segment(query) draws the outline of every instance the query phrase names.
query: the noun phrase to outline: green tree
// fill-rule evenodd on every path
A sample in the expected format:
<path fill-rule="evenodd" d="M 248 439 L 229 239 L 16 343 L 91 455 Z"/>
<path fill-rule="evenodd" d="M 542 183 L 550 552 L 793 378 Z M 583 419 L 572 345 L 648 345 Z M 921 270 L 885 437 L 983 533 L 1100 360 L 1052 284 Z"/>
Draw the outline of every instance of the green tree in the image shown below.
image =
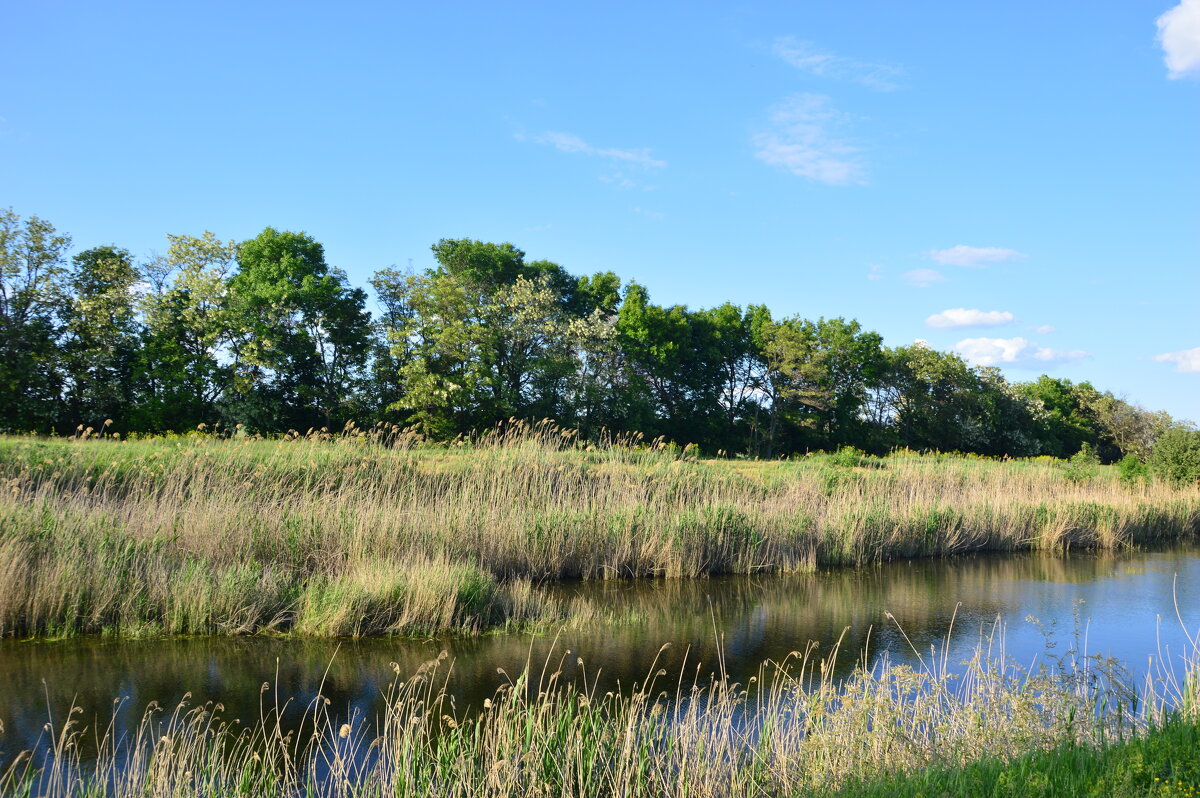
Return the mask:
<path fill-rule="evenodd" d="M 916 450 L 971 451 L 985 442 L 979 411 L 979 382 L 976 374 L 964 360 L 957 355 L 933 349 L 921 343 L 888 350 L 889 368 L 883 392 L 887 397 L 890 418 L 899 445 Z"/>
<path fill-rule="evenodd" d="M 495 244 L 467 239 L 444 239 L 431 247 L 439 265 L 420 274 L 406 274 L 390 268 L 377 273 L 372 282 L 384 310 L 380 330 L 389 347 L 376 374 L 389 385 L 390 413 L 421 424 L 426 432 L 439 438 L 491 425 L 506 418 L 552 418 L 581 427 L 587 435 L 620 415 L 616 397 L 620 371 L 612 324 L 619 298 L 620 281 L 609 272 L 578 280 L 548 260 L 526 263 L 523 252 L 510 244 Z"/>
<path fill-rule="evenodd" d="M 767 436 L 766 455 L 771 456 L 777 444 L 792 450 L 819 448 L 831 449 L 844 444 L 873 449 L 875 430 L 870 422 L 869 401 L 887 369 L 879 334 L 863 330 L 858 323 L 840 318 L 812 321 L 794 317 L 777 321 L 761 320 L 753 325 L 754 335 L 765 364 L 763 384 L 770 406 L 770 424 Z"/>
<path fill-rule="evenodd" d="M 236 243 L 219 241 L 213 233 L 205 231 L 202 236 L 168 235 L 169 247 L 166 257 L 146 264 L 142 276 L 150 289 L 143 298 L 141 310 L 144 321 L 141 352 L 144 392 L 138 408 L 136 425 L 148 430 L 187 429 L 217 420 L 219 407 L 233 374 L 221 355 L 233 341 L 227 304 L 229 298 L 228 279 L 236 263 Z"/>
<path fill-rule="evenodd" d="M 1079 451 L 1084 443 L 1098 447 L 1101 443 L 1100 429 L 1092 407 L 1099 393 L 1088 383 L 1073 384 L 1070 380 L 1053 378 L 1043 374 L 1037 381 L 1021 386 L 1023 392 L 1041 407 L 1042 428 L 1040 432 L 1042 453 L 1058 457 L 1067 457 Z"/>
<path fill-rule="evenodd" d="M 373 324 L 373 350 L 371 358 L 370 387 L 368 394 L 372 399 L 370 410 L 375 418 L 406 424 L 410 418 L 403 401 L 407 389 L 401 377 L 413 357 L 413 343 L 408 336 L 413 323 L 413 308 L 408 299 L 412 274 L 389 267 L 376 272 L 370 280 L 380 311 Z"/>
<path fill-rule="evenodd" d="M 747 451 L 750 445 L 750 427 L 758 409 L 758 392 L 764 365 L 754 342 L 754 318 L 766 308 L 753 306 L 744 311 L 738 306 L 731 303 L 725 303 L 714 308 L 697 312 L 694 316 L 707 327 L 700 332 L 700 342 L 706 346 L 702 352 L 705 363 L 719 378 L 717 399 L 724 412 L 724 429 L 712 444 L 727 451 Z"/>
<path fill-rule="evenodd" d="M 1175 425 L 1160 434 L 1154 445 L 1150 460 L 1150 464 L 1156 476 L 1172 484 L 1179 486 L 1200 483 L 1200 430 L 1180 425 Z"/>
<path fill-rule="evenodd" d="M 117 429 L 125 429 L 134 399 L 135 366 L 138 358 L 139 334 L 136 316 L 134 288 L 139 275 L 128 252 L 109 244 L 83 251 L 73 258 L 73 267 L 66 279 L 68 294 L 62 305 L 63 331 L 62 353 L 66 380 L 63 411 L 69 428 L 79 424 L 100 428 L 107 420 L 114 419 Z"/>
<path fill-rule="evenodd" d="M 1090 409 L 1095 418 L 1101 437 L 1108 445 L 1107 460 L 1114 461 L 1125 455 L 1133 455 L 1140 463 L 1147 460 L 1158 437 L 1174 423 L 1170 415 L 1162 411 L 1152 412 L 1106 392 L 1093 397 Z"/>
<path fill-rule="evenodd" d="M 49 222 L 33 216 L 23 221 L 11 208 L 0 213 L 0 429 L 48 431 L 58 415 L 59 401 L 64 381 L 58 344 L 61 330 L 60 310 L 66 298 L 66 253 L 70 245 L 70 236 L 59 234 Z"/>
<path fill-rule="evenodd" d="M 322 245 L 304 233 L 280 232 L 268 227 L 258 237 L 242 243 L 238 249 L 238 269 L 229 282 L 229 318 L 237 333 L 233 345 L 235 394 L 232 413 L 253 427 L 267 430 L 325 425 L 330 428 L 354 411 L 371 348 L 370 317 L 365 308 L 365 291 L 349 287 L 345 273 L 326 264 Z"/>
<path fill-rule="evenodd" d="M 683 306 L 664 307 L 651 303 L 644 287 L 632 282 L 627 288 L 616 322 L 618 342 L 630 375 L 630 407 L 653 408 L 643 427 L 649 434 L 662 434 L 675 441 L 697 443 L 710 447 L 724 429 L 726 415 L 720 401 L 723 376 L 718 361 L 720 353 L 711 320 L 703 313 L 693 313 Z"/>

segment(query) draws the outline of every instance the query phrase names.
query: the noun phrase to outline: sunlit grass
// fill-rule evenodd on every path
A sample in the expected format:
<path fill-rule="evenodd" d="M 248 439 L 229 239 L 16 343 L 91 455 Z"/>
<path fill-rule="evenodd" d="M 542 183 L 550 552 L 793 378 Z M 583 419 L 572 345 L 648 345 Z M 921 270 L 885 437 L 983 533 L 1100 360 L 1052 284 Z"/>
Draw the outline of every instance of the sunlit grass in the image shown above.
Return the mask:
<path fill-rule="evenodd" d="M 320 636 L 455 632 L 562 621 L 574 609 L 551 600 L 538 586 L 548 580 L 671 577 L 806 571 L 825 565 L 857 565 L 893 558 L 949 555 L 982 550 L 1109 548 L 1192 538 L 1200 529 L 1200 490 L 1153 483 L 1123 486 L 1113 468 L 1099 468 L 1082 479 L 1050 459 L 1002 462 L 974 457 L 898 453 L 883 459 L 842 452 L 787 461 L 701 460 L 668 444 L 627 439 L 596 446 L 548 424 L 512 426 L 487 436 L 435 447 L 404 431 L 382 428 L 334 437 L 318 434 L 271 441 L 199 435 L 130 441 L 0 438 L 0 636 L 33 636 L 288 632 Z"/>
<path fill-rule="evenodd" d="M 731 796 L 994 794 L 977 790 L 988 785 L 1000 795 L 1188 795 L 1200 773 L 1186 755 L 1200 738 L 1200 710 L 1186 683 L 1200 672 L 1194 641 L 1180 669 L 1158 660 L 1140 691 L 1113 662 L 1074 654 L 1029 671 L 1005 657 L 1003 633 L 986 638 L 965 663 L 950 663 L 933 652 L 915 668 L 882 660 L 860 665 L 845 679 L 834 678 L 836 650 L 821 658 L 811 651 L 764 664 L 749 684 L 736 684 L 718 672 L 708 680 L 692 667 L 670 674 L 649 662 L 646 678 L 629 689 L 600 693 L 595 681 L 561 682 L 562 662 L 532 663 L 478 706 L 458 707 L 445 688 L 451 664 L 439 658 L 413 674 L 397 672 L 380 717 L 348 716 L 318 694 L 305 709 L 304 732 L 285 732 L 278 705 L 265 685 L 261 718 L 245 727 L 223 720 L 220 705 L 150 710 L 130 733 L 100 730 L 101 741 L 74 712 L 46 727 L 39 751 L 16 754 L 0 775 L 0 794 L 64 798 L 89 795 L 134 796 L 296 795 L 377 796 Z"/>

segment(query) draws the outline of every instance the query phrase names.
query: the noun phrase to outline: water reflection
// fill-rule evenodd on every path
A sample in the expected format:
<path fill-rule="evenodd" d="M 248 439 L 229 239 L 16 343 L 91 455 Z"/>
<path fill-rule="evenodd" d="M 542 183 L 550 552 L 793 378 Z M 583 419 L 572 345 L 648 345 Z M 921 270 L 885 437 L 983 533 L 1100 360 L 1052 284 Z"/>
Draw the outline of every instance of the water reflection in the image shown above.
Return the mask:
<path fill-rule="evenodd" d="M 120 725 L 136 721 L 150 700 L 171 708 L 189 691 L 193 703 L 220 699 L 228 716 L 252 723 L 277 695 L 292 700 L 292 717 L 320 691 L 343 715 L 355 712 L 370 719 L 378 713 L 383 692 L 394 677 L 393 661 L 406 676 L 445 648 L 455 664 L 448 686 L 460 707 L 477 706 L 509 675 L 515 677 L 528 661 L 561 663 L 567 679 L 579 675 L 575 657 L 583 657 L 589 680 L 599 674 L 602 690 L 643 680 L 663 642 L 673 644 L 657 661 L 674 676 L 685 660 L 705 675 L 717 667 L 718 644 L 731 677 L 744 683 L 766 659 L 779 660 L 811 643 L 826 651 L 842 637 L 841 669 L 848 670 L 870 642 L 870 655 L 910 661 L 944 640 L 954 618 L 950 659 L 964 657 L 998 615 L 1007 620 L 1007 652 L 1026 664 L 1044 651 L 1044 636 L 1024 618 L 1035 615 L 1047 626 L 1057 623 L 1060 646 L 1069 645 L 1076 613 L 1089 651 L 1117 657 L 1136 667 L 1158 648 L 1157 616 L 1165 617 L 1160 638 L 1180 651 L 1184 639 L 1174 618 L 1177 603 L 1193 632 L 1200 623 L 1200 553 L 1193 549 L 1125 555 L 977 556 L 945 561 L 899 562 L 861 570 L 838 570 L 808 576 L 568 584 L 554 588 L 561 598 L 593 603 L 625 621 L 550 635 L 491 635 L 475 639 L 328 641 L 258 638 L 208 638 L 123 642 L 90 639 L 47 643 L 0 642 L 0 760 L 34 744 L 51 712 L 58 720 L 72 704 L 82 707 L 85 724 L 105 726 L 116 698 L 121 698 Z"/>

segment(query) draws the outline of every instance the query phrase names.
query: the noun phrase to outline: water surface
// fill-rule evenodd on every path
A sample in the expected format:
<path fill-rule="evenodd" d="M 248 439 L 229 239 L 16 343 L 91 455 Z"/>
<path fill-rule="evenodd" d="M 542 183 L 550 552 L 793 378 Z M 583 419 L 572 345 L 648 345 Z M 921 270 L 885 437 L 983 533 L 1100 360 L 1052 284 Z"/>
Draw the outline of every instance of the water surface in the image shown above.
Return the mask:
<path fill-rule="evenodd" d="M 560 598 L 586 601 L 620 620 L 552 634 L 492 634 L 472 639 L 389 639 L 316 641 L 287 638 L 197 638 L 139 641 L 84 639 L 55 642 L 0 641 L 0 760 L 35 744 L 47 719 L 61 719 L 71 705 L 79 706 L 84 724 L 106 726 L 119 699 L 118 725 L 128 728 L 152 700 L 171 708 L 189 692 L 192 704 L 219 699 L 227 717 L 252 722 L 279 697 L 292 699 L 293 715 L 320 692 L 339 716 L 376 717 L 396 664 L 404 677 L 445 650 L 453 667 L 447 686 L 461 710 L 478 705 L 507 679 L 516 677 L 526 663 L 562 665 L 564 677 L 598 679 L 603 690 L 644 680 L 655 662 L 676 677 L 686 659 L 688 673 L 704 677 L 718 667 L 718 651 L 731 678 L 745 683 L 766 659 L 779 660 L 812 644 L 825 653 L 841 638 L 840 668 L 847 671 L 863 655 L 912 662 L 948 640 L 951 662 L 964 658 L 1001 618 L 1009 656 L 1027 665 L 1047 656 L 1045 632 L 1052 633 L 1058 655 L 1073 645 L 1127 662 L 1137 672 L 1163 648 L 1182 653 L 1186 641 L 1176 617 L 1176 606 L 1194 635 L 1200 625 L 1200 550 L 1194 548 L 1145 553 L 1048 555 L 980 555 L 954 559 L 898 562 L 860 570 L 833 570 L 811 575 L 568 584 L 554 588 Z"/>

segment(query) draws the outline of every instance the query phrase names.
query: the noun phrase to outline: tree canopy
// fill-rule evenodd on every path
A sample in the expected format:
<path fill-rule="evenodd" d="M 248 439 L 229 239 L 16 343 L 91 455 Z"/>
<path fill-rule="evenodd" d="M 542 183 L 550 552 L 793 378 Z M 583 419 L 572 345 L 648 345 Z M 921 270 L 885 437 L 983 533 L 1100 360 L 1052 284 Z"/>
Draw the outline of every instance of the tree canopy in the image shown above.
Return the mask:
<path fill-rule="evenodd" d="M 577 277 L 550 260 L 531 261 L 513 244 L 444 238 L 432 246 L 434 266 L 419 272 L 382 268 L 369 280 L 378 312 L 368 312 L 368 293 L 327 261 L 323 246 L 308 234 L 267 228 L 247 242 L 222 241 L 213 234 L 168 236 L 168 254 L 140 263 L 114 243 L 69 254 L 72 240 L 43 219 L 0 212 L 0 428 L 67 435 L 81 426 L 148 433 L 222 424 L 267 434 L 376 421 L 419 426 L 429 437 L 446 439 L 511 419 L 554 419 L 587 437 L 635 431 L 720 453 L 765 457 L 846 446 L 881 452 L 895 447 L 1014 456 L 1070 456 L 1085 448 L 1112 462 L 1128 454 L 1147 461 L 1162 438 L 1182 463 L 1192 456 L 1190 427 L 1091 386 L 1045 375 L 1028 383 L 1010 383 L 997 369 L 973 367 L 957 355 L 920 344 L 887 348 L 880 335 L 847 318 L 774 317 L 766 306 L 725 303 L 708 309 L 655 304 L 646 288 L 607 271 Z"/>

